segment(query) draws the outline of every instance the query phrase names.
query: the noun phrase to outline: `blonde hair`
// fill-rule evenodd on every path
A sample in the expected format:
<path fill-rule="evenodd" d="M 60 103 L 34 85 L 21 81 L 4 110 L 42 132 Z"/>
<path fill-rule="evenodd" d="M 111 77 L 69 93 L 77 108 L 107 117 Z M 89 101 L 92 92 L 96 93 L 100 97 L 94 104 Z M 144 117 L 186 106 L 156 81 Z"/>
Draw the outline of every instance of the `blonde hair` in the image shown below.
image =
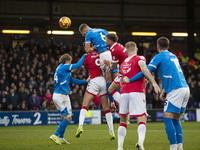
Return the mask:
<path fill-rule="evenodd" d="M 130 51 L 128 50 L 132 51 L 135 51 L 137 47 L 136 43 L 132 41 L 130 41 L 126 43 L 125 46 L 126 50 Z"/>
<path fill-rule="evenodd" d="M 63 54 L 59 59 L 59 63 L 64 64 L 65 64 L 66 61 L 71 61 L 72 59 L 72 57 L 67 53 L 65 54 Z"/>

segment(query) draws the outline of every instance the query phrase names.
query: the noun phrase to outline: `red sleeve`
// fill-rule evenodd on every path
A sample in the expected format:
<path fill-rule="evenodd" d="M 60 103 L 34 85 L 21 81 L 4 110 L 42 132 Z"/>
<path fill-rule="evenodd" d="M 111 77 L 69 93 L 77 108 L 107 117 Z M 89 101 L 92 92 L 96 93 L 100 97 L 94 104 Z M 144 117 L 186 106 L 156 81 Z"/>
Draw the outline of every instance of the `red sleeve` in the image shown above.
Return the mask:
<path fill-rule="evenodd" d="M 138 64 L 141 60 L 142 61 L 146 63 L 146 60 L 144 56 L 139 56 L 138 59 Z"/>
<path fill-rule="evenodd" d="M 119 52 L 118 54 L 117 50 L 114 49 L 112 52 L 112 59 L 113 63 L 118 63 L 119 61 Z"/>
<path fill-rule="evenodd" d="M 87 57 L 86 55 L 84 62 L 82 66 L 87 66 L 88 57 L 89 55 L 87 53 Z"/>

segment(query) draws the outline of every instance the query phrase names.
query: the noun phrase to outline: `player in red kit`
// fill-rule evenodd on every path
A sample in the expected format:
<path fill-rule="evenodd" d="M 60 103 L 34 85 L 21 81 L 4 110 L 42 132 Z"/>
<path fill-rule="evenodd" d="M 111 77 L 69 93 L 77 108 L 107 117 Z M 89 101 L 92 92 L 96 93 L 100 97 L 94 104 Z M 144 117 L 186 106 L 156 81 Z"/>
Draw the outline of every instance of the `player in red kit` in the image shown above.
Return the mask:
<path fill-rule="evenodd" d="M 110 80 L 109 86 L 107 83 L 108 89 L 108 91 L 115 100 L 115 101 L 119 103 L 119 101 L 120 95 L 118 91 L 115 91 L 120 88 L 120 80 L 118 76 L 119 76 L 119 67 L 128 56 L 127 55 L 125 51 L 125 47 L 119 43 L 116 41 L 118 41 L 118 37 L 117 35 L 112 33 L 108 33 L 106 36 L 106 46 L 108 46 L 111 52 L 112 58 L 112 62 L 110 71 L 111 75 L 109 80 Z M 113 105 L 115 104 L 111 104 L 111 108 L 115 107 Z M 112 82 L 113 81 L 115 82 Z"/>
<path fill-rule="evenodd" d="M 107 93 L 106 88 L 106 81 L 102 74 L 102 70 L 100 68 L 99 55 L 97 50 L 94 50 L 87 54 L 87 55 L 84 61 L 83 66 L 85 66 L 88 68 L 90 76 L 90 80 L 86 89 L 86 92 L 83 99 L 83 102 L 79 117 L 79 126 L 75 135 L 78 139 L 83 131 L 83 126 L 85 118 L 87 113 L 87 109 L 89 106 L 89 105 L 98 93 L 100 95 L 100 99 L 103 109 L 104 110 L 108 126 L 109 126 L 110 138 L 112 140 L 116 139 L 115 138 L 113 126 L 113 122 L 112 115 L 110 111 Z"/>
<path fill-rule="evenodd" d="M 127 121 L 127 115 L 130 114 L 130 117 L 137 117 L 138 127 L 138 142 L 135 147 L 139 150 L 144 150 L 143 143 L 145 138 L 146 128 L 147 115 L 146 108 L 145 85 L 145 78 L 141 79 L 131 83 L 121 83 L 121 89 L 120 94 L 121 94 L 119 106 L 120 121 L 120 125 L 118 129 L 118 150 L 123 150 L 123 145 L 124 139 L 126 135 Z M 135 75 L 141 71 L 143 72 L 146 77 L 152 84 L 156 93 L 160 91 L 159 87 L 153 78 L 151 74 L 146 66 L 146 61 L 144 57 L 145 56 L 141 56 L 137 55 L 137 51 L 138 51 L 137 47 L 135 43 L 131 41 L 131 42 L 126 43 L 125 48 L 126 48 L 126 52 L 128 56 L 121 65 L 120 70 L 121 75 L 122 73 L 122 77 L 127 77 L 129 78 Z"/>

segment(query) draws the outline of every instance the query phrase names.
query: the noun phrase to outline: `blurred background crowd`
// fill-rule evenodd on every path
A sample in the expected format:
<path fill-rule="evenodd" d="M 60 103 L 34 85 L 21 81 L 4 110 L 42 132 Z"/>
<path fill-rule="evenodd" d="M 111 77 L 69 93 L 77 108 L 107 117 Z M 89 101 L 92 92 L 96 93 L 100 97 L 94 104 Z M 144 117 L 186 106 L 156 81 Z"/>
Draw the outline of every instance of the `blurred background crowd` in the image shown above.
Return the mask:
<path fill-rule="evenodd" d="M 54 81 L 53 77 L 55 69 L 58 65 L 58 60 L 61 55 L 65 53 L 69 53 L 73 58 L 72 63 L 76 63 L 84 53 L 82 45 L 70 43 L 70 41 L 66 46 L 62 42 L 50 41 L 46 41 L 42 43 L 36 41 L 32 44 L 28 42 L 22 45 L 18 43 L 13 47 L 11 43 L 8 47 L 2 42 L 0 42 L 0 110 L 55 110 L 55 106 L 52 100 L 53 91 L 54 87 Z M 173 49 L 173 47 L 170 47 L 170 50 L 177 55 L 185 76 L 190 87 L 191 92 L 190 99 L 188 105 L 189 108 L 200 108 L 200 67 L 199 63 L 200 59 L 200 53 L 198 50 L 195 54 L 194 58 L 190 59 L 187 55 Z M 71 85 L 70 97 L 72 104 L 72 110 L 80 109 L 84 93 L 85 93 L 86 85 Z M 158 108 L 163 108 L 163 102 L 159 100 L 159 95 L 154 94 L 151 84 L 147 84 L 146 89 L 147 109 Z M 145 56 L 148 64 L 151 59 L 156 53 L 156 47 L 155 43 L 151 43 L 146 47 L 139 45 L 139 54 Z M 88 72 L 85 67 L 81 72 L 77 73 L 73 72 L 73 77 L 78 79 L 85 80 L 88 76 Z M 91 109 L 100 109 L 99 103 L 100 104 L 98 96 L 91 104 Z M 153 73 L 154 77 L 162 90 L 162 82 L 156 73 Z"/>

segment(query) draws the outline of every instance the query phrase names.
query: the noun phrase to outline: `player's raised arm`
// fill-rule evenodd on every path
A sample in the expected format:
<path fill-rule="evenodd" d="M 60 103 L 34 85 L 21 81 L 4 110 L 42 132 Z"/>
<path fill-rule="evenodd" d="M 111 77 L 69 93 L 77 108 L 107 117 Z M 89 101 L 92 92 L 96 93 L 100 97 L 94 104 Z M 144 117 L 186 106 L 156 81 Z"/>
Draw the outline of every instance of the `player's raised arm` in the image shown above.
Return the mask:
<path fill-rule="evenodd" d="M 64 69 L 67 71 L 76 69 L 82 66 L 84 62 L 86 55 L 83 55 L 79 61 L 75 64 L 71 64 L 72 58 L 69 54 L 65 54 L 62 56 L 61 57 L 59 60 L 59 64 L 60 63 L 64 64 Z"/>

